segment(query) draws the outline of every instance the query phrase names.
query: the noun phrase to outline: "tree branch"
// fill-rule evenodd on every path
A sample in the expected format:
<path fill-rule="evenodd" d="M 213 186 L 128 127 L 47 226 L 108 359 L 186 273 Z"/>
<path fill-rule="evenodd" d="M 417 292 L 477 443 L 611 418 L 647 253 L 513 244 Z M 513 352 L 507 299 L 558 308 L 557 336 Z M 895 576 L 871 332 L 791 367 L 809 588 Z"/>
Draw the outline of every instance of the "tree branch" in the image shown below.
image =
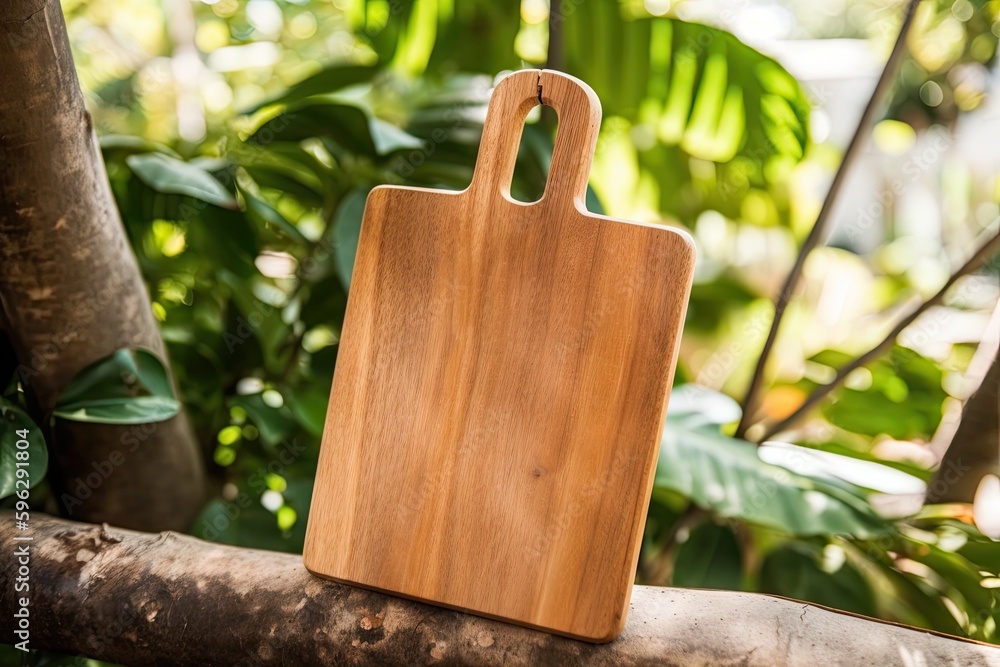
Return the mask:
<path fill-rule="evenodd" d="M 34 515 L 31 524 L 30 561 L 30 646 L 61 650 L 124 664 L 161 665 L 309 665 L 322 664 L 383 665 L 684 665 L 768 667 L 787 665 L 861 665 L 956 664 L 1000 667 L 1000 648 L 868 619 L 786 599 L 736 592 L 635 587 L 625 632 L 610 644 L 593 645 L 318 579 L 305 570 L 299 556 L 216 545 L 173 533 L 145 534 Z M 0 615 L 9 620 L 17 608 L 14 587 L 17 558 L 0 558 Z M 16 530 L 11 512 L 0 512 L 0 543 L 28 533 Z M 14 624 L 5 622 L 1 641 L 10 642 Z"/>
<path fill-rule="evenodd" d="M 1000 473 L 1000 384 L 1000 361 L 994 348 L 992 363 L 979 389 L 965 404 L 958 427 L 936 473 L 927 488 L 926 503 L 954 502 L 972 503 L 984 475 Z"/>
<path fill-rule="evenodd" d="M 799 283 L 807 257 L 820 243 L 826 232 L 837 200 L 850 169 L 856 161 L 867 139 L 869 130 L 893 83 L 895 75 L 906 51 L 906 39 L 913 22 L 915 12 L 920 0 L 910 0 L 895 44 L 846 150 L 842 161 L 835 175 L 815 223 L 803 243 L 792 267 L 783 284 L 775 301 L 775 313 L 763 347 L 746 393 L 742 401 L 743 413 L 735 433 L 736 437 L 743 438 L 752 423 L 758 396 L 764 380 L 765 371 L 786 309 Z"/>
<path fill-rule="evenodd" d="M 838 370 L 834 378 L 830 383 L 817 387 L 795 411 L 784 419 L 768 428 L 759 441 L 767 440 L 789 427 L 818 404 L 844 381 L 851 372 L 867 364 L 881 355 L 892 345 L 899 334 L 930 308 L 942 302 L 947 293 L 959 279 L 971 273 L 994 256 L 1000 249 L 1000 231 L 981 246 L 981 247 L 965 264 L 952 274 L 943 287 L 933 296 L 921 304 L 899 322 L 881 342 L 863 354 L 853 359 Z"/>
<path fill-rule="evenodd" d="M 0 3 L 0 187 L 0 289 L 9 339 L 19 364 L 17 371 L 39 424 L 43 424 L 65 386 L 81 369 L 121 348 L 147 348 L 165 360 L 165 348 L 153 315 L 149 296 L 120 219 L 74 67 L 62 11 L 57 0 L 20 0 Z M 144 427 L 57 421 L 50 445 L 50 480 L 63 511 L 77 518 L 110 521 L 144 529 L 183 528 L 194 518 L 204 500 L 201 452 L 183 415 Z"/>
<path fill-rule="evenodd" d="M 565 62 L 563 40 L 564 22 L 567 18 L 563 13 L 561 0 L 550 0 L 549 5 L 548 36 L 547 56 L 545 68 L 563 71 L 565 67 Z"/>
<path fill-rule="evenodd" d="M 975 352 L 968 364 L 962 378 L 960 386 L 949 392 L 952 396 L 961 400 L 963 406 L 983 384 L 987 375 L 994 363 L 1000 343 L 1000 301 L 998 301 L 987 323 Z M 962 422 L 961 407 L 955 417 L 950 409 L 945 411 L 939 424 L 929 443 L 929 448 L 940 466 Z"/>

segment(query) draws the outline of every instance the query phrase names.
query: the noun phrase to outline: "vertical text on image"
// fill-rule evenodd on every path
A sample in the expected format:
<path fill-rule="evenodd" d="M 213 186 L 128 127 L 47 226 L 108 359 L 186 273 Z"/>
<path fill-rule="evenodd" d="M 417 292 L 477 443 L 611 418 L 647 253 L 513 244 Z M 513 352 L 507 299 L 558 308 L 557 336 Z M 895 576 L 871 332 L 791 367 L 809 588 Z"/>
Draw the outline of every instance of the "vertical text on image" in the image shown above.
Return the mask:
<path fill-rule="evenodd" d="M 29 431 L 25 429 L 16 430 L 15 453 L 15 510 L 14 515 L 15 527 L 24 533 L 15 535 L 13 556 L 17 562 L 16 575 L 13 582 L 14 591 L 17 595 L 14 614 L 14 635 L 18 640 L 15 644 L 16 648 L 23 651 L 29 651 L 30 625 L 29 611 L 30 597 L 30 544 L 32 537 L 29 532 L 30 512 L 28 501 L 30 485 L 30 472 Z"/>

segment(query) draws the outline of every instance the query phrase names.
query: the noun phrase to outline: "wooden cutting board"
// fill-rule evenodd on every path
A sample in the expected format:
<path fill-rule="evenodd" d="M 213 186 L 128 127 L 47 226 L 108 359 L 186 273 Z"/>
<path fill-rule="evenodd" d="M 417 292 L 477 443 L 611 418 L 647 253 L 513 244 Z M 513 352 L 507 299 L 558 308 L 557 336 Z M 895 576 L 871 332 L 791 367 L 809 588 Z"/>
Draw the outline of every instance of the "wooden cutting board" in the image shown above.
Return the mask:
<path fill-rule="evenodd" d="M 618 220 L 585 211 L 585 192 L 601 116 L 599 100 L 586 84 L 560 72 L 531 70 L 512 73 L 498 84 L 491 99 L 472 184 L 461 192 L 390 186 L 374 188 L 367 200 L 326 422 L 305 545 L 304 564 L 315 575 L 590 641 L 611 641 L 624 626 L 694 264 L 693 243 L 685 233 L 655 225 Z M 510 198 L 509 187 L 525 115 L 540 102 L 555 108 L 560 124 L 543 199 L 529 205 Z"/>

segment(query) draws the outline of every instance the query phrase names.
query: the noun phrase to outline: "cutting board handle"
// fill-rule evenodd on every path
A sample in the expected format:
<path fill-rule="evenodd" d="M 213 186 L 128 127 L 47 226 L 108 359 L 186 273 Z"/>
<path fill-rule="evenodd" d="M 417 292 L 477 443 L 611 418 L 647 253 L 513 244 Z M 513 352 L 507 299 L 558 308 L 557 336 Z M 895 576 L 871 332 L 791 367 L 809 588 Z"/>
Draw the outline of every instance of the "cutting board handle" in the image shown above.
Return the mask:
<path fill-rule="evenodd" d="M 490 101 L 472 182 L 469 189 L 481 197 L 498 196 L 512 202 L 510 186 L 525 117 L 531 109 L 541 103 L 551 107 L 556 111 L 559 122 L 554 150 L 544 193 L 536 205 L 572 206 L 585 212 L 586 189 L 601 120 L 601 106 L 596 94 L 587 84 L 569 75 L 553 70 L 521 70 L 508 75 L 495 87 Z"/>

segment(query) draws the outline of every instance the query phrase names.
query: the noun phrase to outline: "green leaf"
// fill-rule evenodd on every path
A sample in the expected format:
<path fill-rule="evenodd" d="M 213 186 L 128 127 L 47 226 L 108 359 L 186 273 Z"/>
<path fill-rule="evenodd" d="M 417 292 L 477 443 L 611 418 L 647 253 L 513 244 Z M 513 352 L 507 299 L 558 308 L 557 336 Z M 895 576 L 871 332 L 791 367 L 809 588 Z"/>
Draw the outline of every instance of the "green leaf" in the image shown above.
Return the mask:
<path fill-rule="evenodd" d="M 687 540 L 679 546 L 675 561 L 672 585 L 691 588 L 708 588 L 728 590 L 741 590 L 743 574 L 742 554 L 736 536 L 730 528 L 712 523 L 704 523 L 693 530 Z"/>
<path fill-rule="evenodd" d="M 802 444 L 811 450 L 831 453 L 843 458 L 848 458 L 872 462 L 905 473 L 909 476 L 921 480 L 925 483 L 929 481 L 932 475 L 932 471 L 908 461 L 900 461 L 881 458 L 869 452 L 856 449 L 852 446 L 833 440 L 827 440 L 819 442 L 806 442 Z"/>
<path fill-rule="evenodd" d="M 659 209 L 692 227 L 704 210 L 716 211 L 731 219 L 766 225 L 788 223 L 787 203 L 769 187 L 786 182 L 791 168 L 802 159 L 809 144 L 810 103 L 802 87 L 782 66 L 725 31 L 668 17 L 636 17 L 635 3 L 585 2 L 563 18 L 566 71 L 585 80 L 593 87 L 604 107 L 608 146 L 616 146 L 615 134 L 633 132 L 643 141 L 619 140 L 623 154 L 619 161 L 639 167 L 638 182 L 654 182 L 659 190 Z M 607 205 L 633 200 L 636 184 L 628 171 L 611 171 L 598 159 L 597 169 L 604 172 L 597 186 Z M 695 173 L 692 157 L 715 163 Z"/>
<path fill-rule="evenodd" d="M 71 421 L 113 424 L 140 424 L 164 421 L 177 415 L 181 409 L 180 402 L 176 400 L 165 366 L 155 354 L 143 349 L 120 349 L 110 355 L 82 369 L 70 382 L 60 396 L 53 411 L 53 416 Z"/>
<path fill-rule="evenodd" d="M 392 62 L 392 66 L 414 76 L 427 72 L 456 70 L 494 73 L 523 66 L 512 47 L 521 25 L 520 0 L 469 1 L 456 3 L 422 2 L 403 2 L 386 4 L 385 0 L 358 0 L 344 13 L 357 37 L 375 52 L 381 62 Z"/>
<path fill-rule="evenodd" d="M 797 473 L 816 479 L 831 481 L 840 480 L 854 486 L 889 494 L 924 495 L 927 485 L 919 478 L 876 461 L 780 442 L 766 442 L 758 448 L 758 456 L 766 462 L 781 466 Z"/>
<path fill-rule="evenodd" d="M 133 155 L 137 153 L 147 153 L 156 152 L 176 158 L 181 157 L 169 147 L 142 137 L 129 135 L 100 135 L 99 144 L 106 161 L 114 157 Z"/>
<path fill-rule="evenodd" d="M 54 411 L 54 416 L 71 421 L 123 425 L 153 423 L 169 420 L 180 412 L 181 405 L 176 399 L 153 396 L 137 396 L 124 401 L 122 399 L 90 400 L 80 404 L 70 404 Z"/>
<path fill-rule="evenodd" d="M 381 157 L 402 149 L 414 149 L 423 147 L 422 141 L 390 123 L 374 117 L 366 110 L 356 105 L 324 101 L 316 101 L 291 107 L 284 113 L 262 125 L 250 139 L 250 143 L 266 144 L 273 141 L 284 142 L 296 142 L 312 138 L 327 138 L 351 154 L 368 156 L 372 158 Z"/>
<path fill-rule="evenodd" d="M 345 289 L 349 291 L 365 205 L 369 188 L 357 188 L 345 196 L 337 210 L 332 227 L 332 237 L 337 273 Z"/>
<path fill-rule="evenodd" d="M 878 575 L 882 577 L 890 589 L 892 602 L 899 601 L 906 616 L 906 621 L 911 624 L 952 634 L 962 634 L 962 629 L 939 593 L 916 575 L 898 570 L 889 555 L 884 554 L 873 561 Z"/>
<path fill-rule="evenodd" d="M 233 195 L 224 188 L 221 183 L 206 171 L 194 165 L 161 153 L 134 154 L 126 158 L 126 162 L 139 179 L 151 188 L 160 193 L 186 195 L 226 209 L 237 210 L 238 205 Z"/>
<path fill-rule="evenodd" d="M 260 187 L 272 190 L 282 195 L 288 195 L 294 198 L 304 206 L 320 208 L 323 204 L 324 200 L 321 183 L 315 178 L 315 174 L 306 175 L 291 168 L 286 164 L 281 165 L 267 164 L 248 164 L 243 166 L 247 172 Z"/>
<path fill-rule="evenodd" d="M 845 387 L 838 390 L 833 400 L 823 406 L 822 413 L 833 424 L 848 431 L 871 436 L 888 435 L 896 439 L 929 438 L 934 434 L 941 419 L 944 401 L 947 396 L 942 386 L 943 373 L 932 361 L 905 347 L 895 346 L 886 358 L 875 361 L 857 372 L 861 381 L 869 382 L 866 388 Z M 839 352 L 828 350 L 812 357 L 809 361 L 839 369 L 847 356 Z"/>
<path fill-rule="evenodd" d="M 418 149 L 423 147 L 423 142 L 400 128 L 386 121 L 376 118 L 370 118 L 370 125 L 371 134 L 377 154 L 386 155 L 401 149 Z"/>
<path fill-rule="evenodd" d="M 864 615 L 875 616 L 876 612 L 873 593 L 868 583 L 853 565 L 843 562 L 835 571 L 827 572 L 821 566 L 822 554 L 818 548 L 800 543 L 786 543 L 769 552 L 762 563 L 759 579 L 759 590 L 763 592 L 815 603 Z"/>
<path fill-rule="evenodd" d="M 278 105 L 286 105 L 303 100 L 310 97 L 332 93 L 354 85 L 370 82 L 379 70 L 376 66 L 338 65 L 326 68 L 292 85 L 284 92 L 244 112 L 246 114 L 251 114 L 267 106 Z"/>
<path fill-rule="evenodd" d="M 958 554 L 948 552 L 934 545 L 919 543 L 917 547 L 909 554 L 912 559 L 925 565 L 936 572 L 962 595 L 973 615 L 980 610 L 991 608 L 993 597 L 991 590 L 984 588 L 980 585 L 981 578 L 977 567 L 965 558 Z"/>
<path fill-rule="evenodd" d="M 710 390 L 686 386 L 675 388 L 668 413 L 654 486 L 678 491 L 700 506 L 711 510 L 720 516 L 739 519 L 798 535 L 838 534 L 865 537 L 884 534 L 890 527 L 849 485 L 811 478 L 762 461 L 754 444 L 722 435 L 716 423 L 738 416 L 728 398 Z M 699 394 L 703 397 L 704 410 L 698 410 L 698 403 L 692 399 Z"/>
<path fill-rule="evenodd" d="M 1000 542 L 983 536 L 977 539 L 971 539 L 956 552 L 983 570 L 991 572 L 1000 576 Z"/>
<path fill-rule="evenodd" d="M 726 395 L 695 384 L 685 384 L 671 390 L 668 413 L 668 417 L 673 423 L 683 424 L 685 428 L 694 429 L 704 426 L 712 426 L 719 427 L 739 420 L 742 413 L 740 406 L 735 400 Z"/>
<path fill-rule="evenodd" d="M 602 215 L 606 213 L 605 209 L 599 197 L 592 187 L 588 185 L 585 198 L 586 209 L 591 212 Z"/>
<path fill-rule="evenodd" d="M 808 141 L 809 102 L 797 81 L 776 61 L 745 44 L 727 31 L 668 17 L 624 18 L 617 3 L 582 3 L 564 22 L 567 71 L 588 81 L 600 97 L 607 115 L 620 115 L 633 122 L 640 121 L 655 124 L 660 142 L 682 146 L 689 155 L 722 163 L 741 157 L 762 165 L 774 157 L 801 160 Z"/>
<path fill-rule="evenodd" d="M 28 470 L 26 480 L 30 487 L 34 487 L 43 480 L 47 469 L 48 455 L 42 431 L 27 414 L 12 402 L 0 398 L 0 500 L 17 492 L 18 469 Z M 18 458 L 23 451 L 27 454 L 27 462 Z M 23 462 L 28 464 L 19 467 Z"/>
<path fill-rule="evenodd" d="M 270 225 L 278 229 L 290 239 L 304 245 L 311 245 L 311 243 L 298 228 L 274 208 L 259 198 L 244 191 L 243 195 L 246 202 L 248 217 L 262 226 Z"/>

